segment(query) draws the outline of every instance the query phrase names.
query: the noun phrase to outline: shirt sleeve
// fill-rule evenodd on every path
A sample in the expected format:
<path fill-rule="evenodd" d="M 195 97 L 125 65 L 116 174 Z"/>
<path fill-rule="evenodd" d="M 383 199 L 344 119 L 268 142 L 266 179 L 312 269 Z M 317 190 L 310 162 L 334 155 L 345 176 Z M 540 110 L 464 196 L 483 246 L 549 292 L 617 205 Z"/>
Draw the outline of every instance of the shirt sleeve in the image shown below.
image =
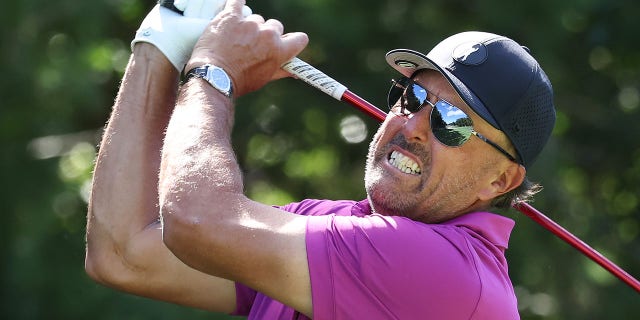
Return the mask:
<path fill-rule="evenodd" d="M 230 315 L 248 316 L 251 310 L 253 304 L 255 300 L 257 293 L 256 291 L 246 286 L 237 282 L 235 283 L 236 291 L 236 310 Z"/>
<path fill-rule="evenodd" d="M 402 217 L 374 215 L 362 217 L 333 215 L 310 217 L 307 224 L 307 252 L 310 272 L 314 319 L 410 319 L 416 317 L 434 319 L 469 319 L 473 313 L 480 293 L 480 283 L 467 241 L 462 233 L 453 226 L 421 224 Z"/>

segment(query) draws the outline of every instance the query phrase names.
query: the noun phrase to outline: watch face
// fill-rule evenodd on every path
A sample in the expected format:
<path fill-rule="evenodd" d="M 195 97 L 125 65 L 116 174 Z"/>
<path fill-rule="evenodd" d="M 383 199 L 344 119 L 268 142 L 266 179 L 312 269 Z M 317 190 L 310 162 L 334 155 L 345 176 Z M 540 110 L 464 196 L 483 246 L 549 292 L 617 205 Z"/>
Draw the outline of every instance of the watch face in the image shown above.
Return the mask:
<path fill-rule="evenodd" d="M 221 68 L 217 67 L 209 67 L 207 76 L 211 83 L 220 90 L 228 93 L 231 88 L 231 82 L 228 76 Z"/>

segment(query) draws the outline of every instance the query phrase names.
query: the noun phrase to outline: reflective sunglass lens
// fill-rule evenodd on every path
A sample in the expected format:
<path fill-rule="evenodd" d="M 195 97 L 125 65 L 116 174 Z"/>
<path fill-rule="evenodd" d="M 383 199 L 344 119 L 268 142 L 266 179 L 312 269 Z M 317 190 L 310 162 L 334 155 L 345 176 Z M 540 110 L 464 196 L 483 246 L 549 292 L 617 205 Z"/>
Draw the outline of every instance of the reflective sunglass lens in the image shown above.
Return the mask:
<path fill-rule="evenodd" d="M 442 100 L 437 102 L 431 113 L 431 128 L 435 137 L 442 143 L 448 146 L 460 146 L 469 139 L 473 131 L 473 124 L 471 118 L 460 109 Z"/>
<path fill-rule="evenodd" d="M 433 134 L 440 142 L 448 146 L 455 147 L 460 146 L 469 139 L 473 131 L 473 123 L 469 116 L 460 109 L 443 100 L 439 100 L 432 109 L 430 121 Z M 408 78 L 402 78 L 394 82 L 389 92 L 388 99 L 389 108 L 397 114 L 406 115 L 420 111 L 426 103 L 432 105 L 428 100 L 428 91 Z"/>
<path fill-rule="evenodd" d="M 471 135 L 475 135 L 480 139 L 490 145 L 503 154 L 512 161 L 518 162 L 511 154 L 495 143 L 478 133 L 474 131 L 472 120 L 464 111 L 444 100 L 438 100 L 435 105 L 428 101 L 428 91 L 421 86 L 415 83 L 409 78 L 404 77 L 398 80 L 394 80 L 388 95 L 388 107 L 394 114 L 406 116 L 419 111 L 428 103 L 432 108 L 430 115 L 430 125 L 433 134 L 439 142 L 447 146 L 454 147 L 460 146 L 470 139 Z"/>
<path fill-rule="evenodd" d="M 423 105 L 427 100 L 427 90 L 414 83 L 410 78 L 402 78 L 398 80 L 393 80 L 392 86 L 388 95 L 388 105 L 389 109 L 397 113 L 406 115 L 418 112 L 423 106 Z M 400 103 L 398 107 L 398 102 Z"/>
<path fill-rule="evenodd" d="M 391 111 L 398 102 L 401 98 L 408 84 L 408 78 L 401 78 L 397 80 L 392 80 L 392 85 L 389 91 L 388 96 L 388 106 Z"/>
<path fill-rule="evenodd" d="M 405 104 L 405 108 L 412 113 L 416 113 L 420 110 L 427 99 L 427 90 L 416 84 L 412 83 L 405 92 L 405 97 L 406 101 Z"/>

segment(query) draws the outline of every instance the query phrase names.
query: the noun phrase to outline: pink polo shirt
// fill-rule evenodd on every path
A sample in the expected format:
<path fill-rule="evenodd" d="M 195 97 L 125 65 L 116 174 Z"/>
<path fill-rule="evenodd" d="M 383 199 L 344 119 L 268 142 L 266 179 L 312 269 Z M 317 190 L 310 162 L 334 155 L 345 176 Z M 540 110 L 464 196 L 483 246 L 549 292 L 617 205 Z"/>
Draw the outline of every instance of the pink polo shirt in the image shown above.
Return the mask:
<path fill-rule="evenodd" d="M 280 208 L 287 211 L 312 217 L 308 220 L 306 240 L 311 284 L 314 319 L 510 319 L 519 319 L 516 298 L 508 274 L 508 269 L 504 254 L 514 222 L 510 219 L 487 212 L 475 212 L 438 224 L 425 224 L 402 217 L 372 214 L 368 202 L 313 200 L 305 200 Z M 249 319 L 307 319 L 304 315 L 245 286 L 237 283 L 237 315 L 248 315 Z"/>

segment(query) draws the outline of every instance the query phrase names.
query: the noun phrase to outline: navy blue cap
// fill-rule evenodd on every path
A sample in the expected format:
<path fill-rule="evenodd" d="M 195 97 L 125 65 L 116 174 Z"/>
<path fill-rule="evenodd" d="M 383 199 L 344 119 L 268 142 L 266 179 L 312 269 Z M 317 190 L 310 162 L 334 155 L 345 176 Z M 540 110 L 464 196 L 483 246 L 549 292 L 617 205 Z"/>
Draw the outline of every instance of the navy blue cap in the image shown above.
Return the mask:
<path fill-rule="evenodd" d="M 440 72 L 456 90 L 460 96 L 477 114 L 494 127 L 504 132 L 516 149 L 518 162 L 527 167 L 531 165 L 549 139 L 555 123 L 555 112 L 552 86 L 547 76 L 527 48 L 504 36 L 483 32 L 472 31 L 456 34 L 442 41 L 426 55 L 416 51 L 405 49 L 396 49 L 387 53 L 386 60 L 394 68 L 405 76 L 410 77 L 416 72 L 423 69 L 432 69 Z"/>

